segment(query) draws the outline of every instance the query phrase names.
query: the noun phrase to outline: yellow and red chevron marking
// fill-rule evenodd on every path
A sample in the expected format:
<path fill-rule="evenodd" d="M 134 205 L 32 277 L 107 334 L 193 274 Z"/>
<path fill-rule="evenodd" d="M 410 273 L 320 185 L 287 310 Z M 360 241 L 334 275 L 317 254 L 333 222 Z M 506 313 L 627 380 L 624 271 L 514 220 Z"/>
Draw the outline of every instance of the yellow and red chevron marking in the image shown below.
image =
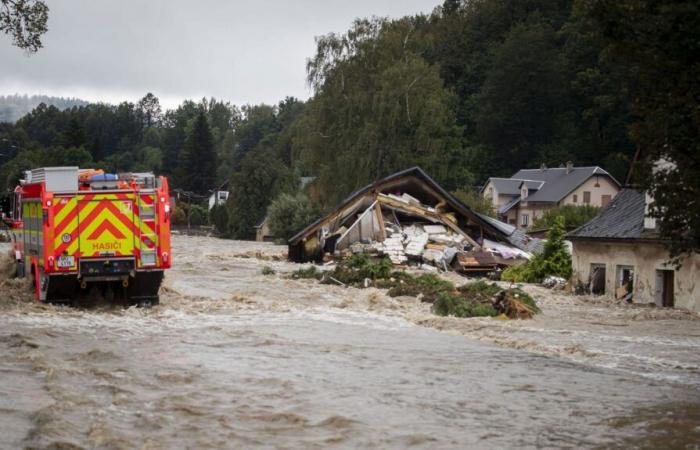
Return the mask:
<path fill-rule="evenodd" d="M 78 200 L 76 196 L 71 197 L 56 197 L 53 208 L 53 231 L 49 236 L 49 242 L 53 242 L 53 253 L 56 258 L 64 254 L 77 256 L 78 228 Z M 75 264 L 71 267 L 62 268 L 58 270 L 76 270 L 77 261 L 74 260 Z M 69 249 L 71 243 L 75 243 L 74 247 Z"/>
<path fill-rule="evenodd" d="M 113 254 L 117 256 L 133 254 L 135 236 L 139 231 L 134 221 L 133 201 L 125 194 L 92 194 L 85 197 L 78 205 L 79 213 L 79 256 L 98 256 L 105 253 Z"/>
<path fill-rule="evenodd" d="M 139 202 L 143 209 L 155 207 L 156 197 L 152 194 L 113 193 L 109 194 L 90 193 L 69 197 L 57 197 L 53 207 L 53 228 L 49 242 L 53 243 L 53 254 L 57 257 L 63 255 L 73 255 L 77 264 L 78 257 L 100 256 L 105 253 L 121 256 L 131 255 L 140 256 L 140 250 L 159 250 L 159 229 L 157 217 L 139 220 Z M 76 270 L 76 266 L 60 270 Z"/>

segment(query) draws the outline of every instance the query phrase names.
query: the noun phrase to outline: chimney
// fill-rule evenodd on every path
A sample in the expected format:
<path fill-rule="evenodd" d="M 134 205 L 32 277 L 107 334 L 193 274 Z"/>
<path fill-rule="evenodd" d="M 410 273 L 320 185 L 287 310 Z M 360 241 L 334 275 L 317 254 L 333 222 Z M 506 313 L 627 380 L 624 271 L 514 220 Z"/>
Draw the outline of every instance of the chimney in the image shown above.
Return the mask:
<path fill-rule="evenodd" d="M 572 162 L 570 161 L 569 160 L 566 164 L 566 174 L 570 174 L 572 172 L 573 168 L 574 167 Z"/>
<path fill-rule="evenodd" d="M 646 230 L 656 230 L 656 218 L 649 216 L 651 203 L 653 202 L 653 198 L 647 191 L 645 194 L 645 205 L 644 228 Z"/>

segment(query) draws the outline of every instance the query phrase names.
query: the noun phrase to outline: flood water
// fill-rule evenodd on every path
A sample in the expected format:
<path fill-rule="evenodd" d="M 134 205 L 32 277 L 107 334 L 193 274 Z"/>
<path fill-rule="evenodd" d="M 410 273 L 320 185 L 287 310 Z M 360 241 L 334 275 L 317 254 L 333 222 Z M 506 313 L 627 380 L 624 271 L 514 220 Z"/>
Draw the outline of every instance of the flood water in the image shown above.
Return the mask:
<path fill-rule="evenodd" d="M 700 440 L 700 382 L 692 349 L 700 345 L 700 322 L 689 316 L 650 318 L 654 321 L 674 320 L 677 337 L 647 335 L 655 360 L 615 367 L 592 355 L 597 351 L 582 322 L 572 323 L 584 346 L 578 351 L 556 353 L 545 349 L 569 348 L 577 335 L 561 333 L 561 339 L 537 321 L 492 326 L 493 319 L 432 321 L 428 308 L 411 298 L 390 299 L 375 289 L 357 290 L 286 279 L 283 272 L 296 268 L 280 259 L 277 246 L 178 236 L 174 240 L 175 267 L 167 275 L 161 306 L 151 309 L 117 309 L 106 306 L 84 309 L 38 305 L 26 300 L 21 284 L 10 280 L 0 286 L 7 300 L 0 315 L 0 448 L 98 448 L 119 449 L 226 448 L 696 448 Z M 680 369 L 654 368 L 655 361 L 669 361 L 674 344 L 682 355 Z M 267 265 L 279 272 L 267 277 L 259 271 Z M 502 329 L 503 343 L 492 337 Z M 638 333 L 633 326 L 623 340 Z M 567 325 L 556 321 L 553 330 Z M 517 349 L 516 341 L 529 343 Z"/>

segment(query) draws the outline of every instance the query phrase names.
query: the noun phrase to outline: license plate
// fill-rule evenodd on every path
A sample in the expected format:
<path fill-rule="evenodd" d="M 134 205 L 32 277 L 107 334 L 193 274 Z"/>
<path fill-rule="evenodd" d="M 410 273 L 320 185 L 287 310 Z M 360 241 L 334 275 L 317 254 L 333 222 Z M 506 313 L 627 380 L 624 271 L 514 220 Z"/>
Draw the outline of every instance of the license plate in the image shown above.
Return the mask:
<path fill-rule="evenodd" d="M 74 260 L 75 262 L 74 256 L 59 256 L 57 262 L 57 266 L 60 268 L 69 268 L 73 266 L 74 266 Z"/>

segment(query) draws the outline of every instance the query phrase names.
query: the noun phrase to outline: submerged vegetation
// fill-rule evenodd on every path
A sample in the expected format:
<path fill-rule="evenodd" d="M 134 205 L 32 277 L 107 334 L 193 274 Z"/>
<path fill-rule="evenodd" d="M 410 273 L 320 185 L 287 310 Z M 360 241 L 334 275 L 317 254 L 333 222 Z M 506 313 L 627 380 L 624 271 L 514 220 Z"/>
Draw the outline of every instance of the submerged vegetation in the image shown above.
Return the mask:
<path fill-rule="evenodd" d="M 483 281 L 472 282 L 456 288 L 454 284 L 432 273 L 415 276 L 403 271 L 393 271 L 390 261 L 386 258 L 374 261 L 365 255 L 355 255 L 348 260 L 340 263 L 332 270 L 322 271 L 313 266 L 296 270 L 289 276 L 294 279 L 314 279 L 326 284 L 339 284 L 359 288 L 365 288 L 371 286 L 388 290 L 386 294 L 392 297 L 409 296 L 419 298 L 422 302 L 431 303 L 433 312 L 440 316 L 470 317 L 497 316 L 501 314 L 513 318 L 529 318 L 540 311 L 533 298 L 519 288 L 503 289 L 494 283 L 489 284 Z"/>

